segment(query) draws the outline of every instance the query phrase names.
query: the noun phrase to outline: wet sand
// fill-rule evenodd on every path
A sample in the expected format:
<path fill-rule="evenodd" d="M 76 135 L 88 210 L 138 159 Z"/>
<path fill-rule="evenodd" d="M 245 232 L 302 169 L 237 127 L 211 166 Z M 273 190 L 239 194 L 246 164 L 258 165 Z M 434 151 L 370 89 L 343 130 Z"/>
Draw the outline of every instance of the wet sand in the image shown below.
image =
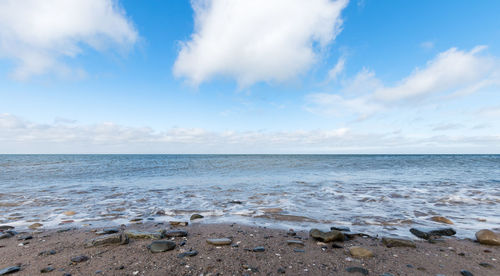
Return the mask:
<path fill-rule="evenodd" d="M 148 239 L 131 239 L 127 245 L 112 244 L 89 247 L 85 247 L 86 241 L 98 237 L 95 232 L 103 229 L 82 228 L 59 232 L 55 230 L 44 230 L 30 231 L 8 238 L 0 240 L 0 269 L 11 266 L 19 265 L 21 270 L 11 275 L 40 275 L 43 268 L 50 267 L 54 269 L 46 275 L 121 275 L 284 275 L 364 275 L 360 272 L 347 272 L 348 268 L 357 267 L 366 269 L 370 275 L 380 275 L 388 272 L 394 275 L 461 275 L 461 270 L 466 270 L 475 275 L 500 275 L 500 246 L 492 246 L 482 245 L 472 240 L 460 240 L 453 237 L 444 239 L 444 241 L 433 244 L 423 240 L 416 240 L 416 248 L 400 247 L 387 248 L 379 238 L 365 237 L 358 237 L 343 242 L 323 243 L 310 238 L 308 232 L 296 232 L 296 236 L 291 236 L 284 230 L 247 226 L 236 224 L 203 224 L 195 223 L 185 227 L 174 227 L 164 224 L 147 223 L 130 225 L 125 228 L 149 231 L 155 231 L 163 229 L 182 229 L 188 231 L 188 237 L 169 238 L 177 244 L 173 250 L 159 253 L 151 253 L 147 247 L 153 241 Z M 355 258 L 348 252 L 351 246 L 361 246 L 374 252 L 374 257 L 366 258 Z M 216 246 L 206 243 L 207 238 L 222 238 L 231 237 L 232 245 Z M 33 238 L 25 241 L 30 243 L 21 246 L 17 238 L 30 233 Z M 179 258 L 179 253 L 194 250 L 198 252 L 197 256 Z M 78 263 L 71 262 L 71 258 L 81 255 L 88 256 L 88 260 Z M 304 245 L 287 245 L 288 240 L 303 241 Z M 264 247 L 264 252 L 251 251 L 257 247 Z"/>

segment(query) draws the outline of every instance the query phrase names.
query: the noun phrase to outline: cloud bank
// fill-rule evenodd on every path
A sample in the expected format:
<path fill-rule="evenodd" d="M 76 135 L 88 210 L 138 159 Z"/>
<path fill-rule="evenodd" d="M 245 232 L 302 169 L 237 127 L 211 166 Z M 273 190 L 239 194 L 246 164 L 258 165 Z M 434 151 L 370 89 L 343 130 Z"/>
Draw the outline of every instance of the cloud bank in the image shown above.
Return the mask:
<path fill-rule="evenodd" d="M 185 77 L 192 85 L 198 85 L 215 77 L 228 77 L 236 80 L 240 86 L 248 86 L 257 82 L 280 82 L 288 80 L 307 70 L 316 61 L 319 51 L 333 41 L 342 28 L 341 12 L 346 6 L 349 0 L 305 0 L 193 0 L 192 4 L 195 14 L 195 29 L 190 40 L 181 43 L 181 48 L 173 69 L 174 73 L 177 77 Z"/>
<path fill-rule="evenodd" d="M 396 132 L 364 133 L 355 132 L 348 128 L 341 128 L 325 130 L 265 131 L 230 131 L 216 132 L 193 128 L 174 128 L 164 131 L 159 131 L 146 127 L 130 127 L 109 123 L 104 123 L 87 125 L 75 123 L 74 121 L 60 118 L 49 124 L 41 124 L 26 120 L 10 114 L 0 114 L 0 153 L 429 153 L 429 149 L 434 153 L 500 153 L 500 135 L 494 134 L 484 136 L 476 135 L 466 136 L 432 135 L 422 136 L 402 135 Z"/>
<path fill-rule="evenodd" d="M 90 47 L 98 51 L 102 51 L 113 47 L 123 49 L 131 46 L 137 41 L 138 35 L 132 23 L 125 15 L 125 11 L 118 6 L 116 0 L 1 0 L 0 5 L 0 58 L 12 60 L 16 66 L 12 74 L 15 79 L 25 79 L 31 76 L 49 73 L 66 74 L 71 70 L 62 59 L 74 57 L 82 53 L 84 47 Z"/>

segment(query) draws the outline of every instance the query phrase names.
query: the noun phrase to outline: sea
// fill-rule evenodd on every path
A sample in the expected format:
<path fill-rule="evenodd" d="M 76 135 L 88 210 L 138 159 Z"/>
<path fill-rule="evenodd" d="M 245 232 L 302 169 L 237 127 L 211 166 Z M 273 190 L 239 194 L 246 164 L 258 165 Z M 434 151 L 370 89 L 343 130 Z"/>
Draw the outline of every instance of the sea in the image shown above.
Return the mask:
<path fill-rule="evenodd" d="M 36 222 L 42 224 L 45 229 L 68 227 L 102 227 L 133 223 L 138 220 L 165 223 L 169 221 L 188 221 L 193 213 L 205 216 L 195 223 L 235 223 L 283 229 L 306 230 L 313 227 L 327 230 L 332 226 L 345 226 L 356 232 L 377 236 L 385 235 L 411 237 L 409 229 L 413 227 L 453 227 L 459 237 L 472 238 L 478 229 L 500 229 L 500 155 L 0 155 L 0 225 L 9 225 L 22 229 Z M 453 226 L 433 221 L 433 216 L 442 216 L 452 220 Z"/>

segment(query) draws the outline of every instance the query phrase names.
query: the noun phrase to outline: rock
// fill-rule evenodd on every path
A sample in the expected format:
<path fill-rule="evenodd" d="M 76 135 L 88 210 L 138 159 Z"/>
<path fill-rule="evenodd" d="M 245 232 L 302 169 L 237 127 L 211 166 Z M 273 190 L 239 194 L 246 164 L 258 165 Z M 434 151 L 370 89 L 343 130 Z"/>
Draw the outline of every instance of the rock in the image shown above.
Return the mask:
<path fill-rule="evenodd" d="M 0 227 L 0 231 L 4 231 L 14 229 L 15 227 L 7 225 L 1 225 Z"/>
<path fill-rule="evenodd" d="M 93 239 L 89 241 L 85 244 L 86 247 L 90 247 L 103 245 L 114 244 L 128 244 L 129 242 L 129 237 L 124 234 L 117 233 L 113 234 L 110 234 L 106 235 Z"/>
<path fill-rule="evenodd" d="M 414 235 L 420 238 L 428 240 L 432 238 L 434 238 L 442 236 L 452 236 L 456 234 L 456 231 L 452 228 L 445 228 L 433 229 L 415 228 L 411 228 L 409 231 Z"/>
<path fill-rule="evenodd" d="M 106 228 L 101 231 L 96 232 L 97 235 L 104 235 L 118 233 L 120 232 L 120 229 L 116 228 Z"/>
<path fill-rule="evenodd" d="M 335 243 L 332 243 L 332 248 L 339 249 L 344 247 Z"/>
<path fill-rule="evenodd" d="M 148 244 L 148 249 L 153 253 L 157 253 L 173 250 L 176 246 L 175 242 L 171 241 L 168 241 L 163 240 L 159 241 L 153 241 L 149 246 Z"/>
<path fill-rule="evenodd" d="M 349 227 L 339 226 L 333 226 L 329 228 L 332 230 L 334 230 L 344 232 L 350 232 L 350 228 Z"/>
<path fill-rule="evenodd" d="M 265 213 L 280 213 L 284 211 L 282 208 L 263 208 L 259 210 L 263 211 Z"/>
<path fill-rule="evenodd" d="M 38 254 L 38 256 L 46 256 L 53 255 L 57 253 L 55 250 L 45 250 L 47 251 L 43 251 Z"/>
<path fill-rule="evenodd" d="M 5 275 L 17 272 L 21 270 L 21 267 L 19 266 L 9 266 L 11 267 L 7 267 L 0 270 L 0 275 Z"/>
<path fill-rule="evenodd" d="M 466 276 L 472 276 L 474 275 L 470 272 L 466 270 L 462 270 L 460 271 L 461 275 Z"/>
<path fill-rule="evenodd" d="M 191 214 L 190 220 L 194 220 L 203 218 L 205 217 L 199 214 L 193 214 L 192 216 Z"/>
<path fill-rule="evenodd" d="M 165 214 L 167 213 L 163 210 L 159 210 L 154 214 L 161 216 L 167 215 Z"/>
<path fill-rule="evenodd" d="M 429 219 L 431 220 L 433 220 L 431 221 L 447 224 L 455 224 L 452 221 L 447 218 L 440 216 L 434 216 Z"/>
<path fill-rule="evenodd" d="M 43 226 L 43 224 L 39 223 L 34 223 L 29 226 L 27 227 L 30 229 L 34 229 L 32 230 L 39 228 Z"/>
<path fill-rule="evenodd" d="M 46 273 L 51 272 L 55 270 L 53 267 L 49 266 L 46 267 L 41 269 L 40 272 L 41 273 Z"/>
<path fill-rule="evenodd" d="M 500 245 L 500 234 L 494 232 L 490 230 L 484 229 L 479 231 L 475 233 L 476 238 L 480 244 L 489 245 Z"/>
<path fill-rule="evenodd" d="M 23 235 L 19 237 L 18 236 L 18 240 L 29 240 L 33 238 L 32 235 Z"/>
<path fill-rule="evenodd" d="M 182 258 L 187 256 L 192 257 L 197 255 L 199 253 L 195 250 L 190 250 L 192 251 L 189 251 L 178 254 L 178 258 Z"/>
<path fill-rule="evenodd" d="M 84 255 L 81 255 L 77 256 L 73 257 L 72 256 L 71 261 L 75 263 L 79 263 L 84 262 L 89 260 L 89 257 Z"/>
<path fill-rule="evenodd" d="M 127 230 L 123 233 L 128 237 L 134 239 L 149 239 L 158 240 L 163 238 L 164 237 L 163 233 L 159 232 L 145 232 L 133 230 Z"/>
<path fill-rule="evenodd" d="M 74 228 L 65 228 L 57 230 L 57 233 L 61 233 L 70 231 Z"/>
<path fill-rule="evenodd" d="M 317 240 L 325 242 L 340 241 L 344 241 L 345 239 L 345 235 L 341 232 L 336 230 L 332 230 L 328 232 L 324 232 L 317 229 L 311 229 L 309 233 L 311 237 Z"/>
<path fill-rule="evenodd" d="M 382 243 L 388 247 L 411 247 L 415 248 L 416 246 L 415 242 L 414 242 L 410 240 L 393 238 L 383 237 L 382 239 Z"/>
<path fill-rule="evenodd" d="M 293 245 L 298 246 L 305 246 L 305 245 L 302 241 L 298 240 L 287 240 L 287 244 L 290 245 L 295 246 Z"/>
<path fill-rule="evenodd" d="M 494 266 L 488 263 L 482 262 L 478 264 L 481 266 L 487 268 L 494 268 Z"/>
<path fill-rule="evenodd" d="M 9 238 L 13 236 L 15 236 L 10 232 L 5 232 L 0 234 L 0 239 L 4 239 Z"/>
<path fill-rule="evenodd" d="M 363 275 L 368 275 L 369 273 L 370 272 L 366 269 L 361 267 L 349 267 L 345 269 L 347 270 L 346 271 L 350 273 L 361 273 Z"/>
<path fill-rule="evenodd" d="M 306 251 L 303 249 L 294 248 L 293 250 L 294 252 L 303 253 Z"/>
<path fill-rule="evenodd" d="M 184 237 L 188 236 L 188 232 L 184 230 L 178 229 L 173 229 L 175 230 L 170 230 L 165 232 L 164 235 L 166 237 Z"/>
<path fill-rule="evenodd" d="M 228 238 L 215 238 L 213 239 L 208 239 L 205 241 L 209 244 L 216 245 L 230 245 L 232 242 L 232 240 Z"/>
<path fill-rule="evenodd" d="M 230 204 L 241 204 L 244 202 L 237 200 L 233 200 L 228 203 Z"/>
<path fill-rule="evenodd" d="M 393 274 L 389 273 L 385 273 L 383 274 L 379 275 L 381 276 L 395 276 Z"/>
<path fill-rule="evenodd" d="M 72 216 L 76 214 L 76 212 L 74 211 L 67 211 L 62 213 L 66 216 Z"/>
<path fill-rule="evenodd" d="M 296 236 L 296 232 L 292 229 L 291 229 L 285 234 L 288 236 Z"/>
<path fill-rule="evenodd" d="M 285 274 L 286 272 L 285 268 L 281 267 L 279 268 L 278 268 L 277 272 L 281 274 Z"/>
<path fill-rule="evenodd" d="M 256 247 L 251 250 L 254 252 L 264 252 L 265 250 L 265 248 L 261 246 L 257 247 Z"/>
<path fill-rule="evenodd" d="M 169 221 L 170 225 L 175 226 L 187 226 L 188 224 L 188 222 L 174 221 L 170 221 L 170 223 Z"/>
<path fill-rule="evenodd" d="M 356 246 L 352 246 L 354 247 L 350 247 L 349 250 L 350 254 L 354 257 L 361 258 L 365 258 L 374 257 L 374 255 L 372 251 L 368 249 L 362 247 Z"/>

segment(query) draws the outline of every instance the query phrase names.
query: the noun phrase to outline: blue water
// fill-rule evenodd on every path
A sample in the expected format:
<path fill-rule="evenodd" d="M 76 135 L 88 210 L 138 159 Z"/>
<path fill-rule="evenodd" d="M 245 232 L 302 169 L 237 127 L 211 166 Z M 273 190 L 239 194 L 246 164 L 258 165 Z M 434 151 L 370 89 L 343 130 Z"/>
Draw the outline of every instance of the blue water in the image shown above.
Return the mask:
<path fill-rule="evenodd" d="M 305 229 L 314 226 L 326 229 L 332 225 L 346 225 L 353 230 L 376 234 L 409 236 L 408 228 L 416 226 L 444 226 L 429 219 L 436 215 L 445 216 L 453 221 L 460 237 L 471 237 L 478 228 L 500 228 L 500 155 L 0 155 L 0 223 L 24 227 L 36 221 L 48 228 L 58 227 L 62 221 L 74 220 L 70 225 L 108 225 L 126 223 L 133 217 L 151 218 L 156 221 L 187 220 L 194 211 L 206 216 L 202 222 L 235 222 L 283 228 Z M 65 216 L 64 211 L 74 211 L 77 215 Z M 157 215 L 157 211 L 163 211 L 166 215 Z M 240 200 L 241 204 L 231 203 Z M 266 208 L 281 208 L 272 210 Z"/>

